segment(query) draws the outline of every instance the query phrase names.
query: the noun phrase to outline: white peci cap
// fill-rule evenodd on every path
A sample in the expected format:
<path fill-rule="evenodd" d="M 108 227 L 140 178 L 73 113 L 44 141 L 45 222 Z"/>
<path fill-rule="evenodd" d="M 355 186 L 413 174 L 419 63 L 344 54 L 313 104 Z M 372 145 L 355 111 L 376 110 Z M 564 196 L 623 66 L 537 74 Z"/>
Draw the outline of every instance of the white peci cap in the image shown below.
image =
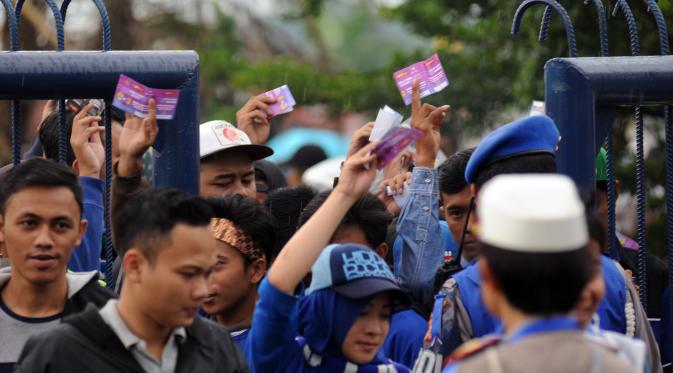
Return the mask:
<path fill-rule="evenodd" d="M 497 176 L 484 185 L 478 196 L 479 238 L 482 242 L 495 247 L 519 252 L 542 253 L 554 253 L 571 251 L 584 247 L 589 239 L 583 204 L 573 181 L 565 175 L 551 174 L 513 174 Z"/>
<path fill-rule="evenodd" d="M 265 158 L 273 154 L 273 150 L 267 146 L 251 144 L 249 137 L 241 130 L 237 128 L 232 124 L 222 120 L 215 120 L 204 123 L 200 125 L 200 159 L 213 154 L 225 150 L 235 150 L 247 154 L 253 161 Z"/>

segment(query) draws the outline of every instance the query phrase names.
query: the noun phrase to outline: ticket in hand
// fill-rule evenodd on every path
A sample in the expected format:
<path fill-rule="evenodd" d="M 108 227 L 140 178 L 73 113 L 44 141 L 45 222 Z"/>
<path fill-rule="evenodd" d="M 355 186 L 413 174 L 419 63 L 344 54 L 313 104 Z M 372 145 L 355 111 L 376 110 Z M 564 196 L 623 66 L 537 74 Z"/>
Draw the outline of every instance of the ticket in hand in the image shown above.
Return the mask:
<path fill-rule="evenodd" d="M 121 74 L 119 79 L 112 105 L 123 111 L 145 119 L 149 114 L 149 109 L 148 105 L 151 98 L 155 98 L 157 110 L 157 119 L 164 120 L 170 120 L 174 117 L 180 93 L 180 89 L 159 89 L 147 87 L 125 75 Z"/>
<path fill-rule="evenodd" d="M 269 117 L 270 118 L 293 111 L 294 107 L 296 104 L 295 100 L 292 94 L 287 85 L 282 86 L 274 89 L 264 93 L 267 96 L 276 99 L 276 103 L 269 105 L 269 109 L 273 112 Z"/>
<path fill-rule="evenodd" d="M 373 150 L 372 153 L 377 156 L 377 168 L 381 169 L 388 165 L 398 155 L 410 145 L 419 139 L 423 135 L 420 131 L 411 128 L 398 126 L 391 129 L 387 132 Z"/>
<path fill-rule="evenodd" d="M 418 80 L 420 85 L 420 97 L 422 98 L 440 91 L 447 87 L 449 82 L 437 54 L 433 54 L 432 56 L 425 60 L 413 64 L 393 73 L 393 77 L 402 97 L 406 106 L 412 102 L 412 88 L 414 81 Z"/>
<path fill-rule="evenodd" d="M 403 116 L 392 109 L 386 105 L 384 108 L 380 109 L 377 116 L 374 127 L 371 134 L 369 138 L 370 141 L 376 141 L 380 139 L 392 128 L 399 126 L 402 122 Z"/>

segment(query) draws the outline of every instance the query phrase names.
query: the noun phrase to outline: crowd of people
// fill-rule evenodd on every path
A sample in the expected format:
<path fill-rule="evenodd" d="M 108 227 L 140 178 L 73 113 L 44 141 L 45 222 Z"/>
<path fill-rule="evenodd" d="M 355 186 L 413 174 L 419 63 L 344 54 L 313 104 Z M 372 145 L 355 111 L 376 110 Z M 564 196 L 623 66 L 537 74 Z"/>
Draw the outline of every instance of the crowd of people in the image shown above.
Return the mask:
<path fill-rule="evenodd" d="M 556 173 L 555 152 L 572 139 L 561 139 L 555 123 L 545 115 L 528 116 L 497 127 L 474 148 L 460 150 L 439 164 L 440 128 L 450 109 L 421 103 L 418 84 L 414 84 L 410 126 L 422 134 L 412 151 L 403 152 L 381 172 L 377 170 L 376 142 L 369 142 L 374 123 L 365 124 L 353 134 L 350 147 L 331 190 L 323 193 L 301 184 L 301 173 L 326 155 L 310 145 L 292 158 L 287 179 L 279 166 L 266 160 L 274 151 L 265 145 L 270 135 L 269 108 L 274 99 L 255 95 L 237 112 L 235 125 L 221 119 L 200 124 L 200 196 L 193 196 L 173 188 L 152 188 L 143 176 L 144 158 L 160 131 L 154 100 L 145 119 L 113 111 L 112 138 L 103 137 L 102 117 L 89 115 L 90 104 L 78 112 L 67 112 L 65 123 L 70 142 L 65 163 L 58 163 L 58 114 L 47 109 L 26 161 L 0 170 L 0 253 L 9 260 L 0 271 L 0 373 L 11 372 L 345 372 L 349 373 L 390 372 L 661 372 L 664 334 L 651 321 L 662 317 L 668 278 L 665 265 L 657 257 L 648 256 L 648 308 L 641 306 L 637 286 L 637 249 L 622 247 L 619 232 L 608 232 L 604 149 L 597 154 L 596 192 L 588 197 L 567 177 Z M 101 276 L 105 211 L 111 215 L 111 238 L 115 253 L 112 277 Z M 105 142 L 111 141 L 113 169 L 110 206 L 105 206 Z M 610 240 L 619 245 L 619 262 L 607 255 Z"/>

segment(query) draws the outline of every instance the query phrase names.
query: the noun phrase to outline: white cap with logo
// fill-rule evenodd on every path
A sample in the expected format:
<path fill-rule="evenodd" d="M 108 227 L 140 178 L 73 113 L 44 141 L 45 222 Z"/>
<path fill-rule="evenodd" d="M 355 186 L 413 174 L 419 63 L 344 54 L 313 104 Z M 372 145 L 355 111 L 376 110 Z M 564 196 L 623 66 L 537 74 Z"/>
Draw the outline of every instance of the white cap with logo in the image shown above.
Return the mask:
<path fill-rule="evenodd" d="M 200 159 L 218 152 L 226 150 L 235 150 L 247 154 L 253 161 L 265 158 L 273 154 L 273 150 L 267 146 L 251 144 L 249 137 L 241 130 L 237 128 L 232 124 L 222 120 L 215 120 L 204 123 L 200 125 Z"/>
<path fill-rule="evenodd" d="M 585 210 L 574 182 L 567 176 L 555 174 L 512 174 L 497 176 L 483 186 L 479 193 L 477 206 L 479 219 L 478 237 L 482 242 L 506 250 L 535 253 L 558 253 L 581 249 L 587 244 L 589 238 L 585 215 Z"/>

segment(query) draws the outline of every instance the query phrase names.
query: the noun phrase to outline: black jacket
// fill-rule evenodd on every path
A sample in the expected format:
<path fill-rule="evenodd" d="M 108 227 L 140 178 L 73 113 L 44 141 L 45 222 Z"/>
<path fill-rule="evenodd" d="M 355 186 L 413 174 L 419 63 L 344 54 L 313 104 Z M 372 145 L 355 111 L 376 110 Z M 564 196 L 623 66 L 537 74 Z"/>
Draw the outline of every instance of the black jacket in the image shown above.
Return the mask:
<path fill-rule="evenodd" d="M 65 304 L 63 316 L 65 317 L 84 311 L 88 304 L 92 304 L 97 308 L 103 307 L 110 298 L 115 298 L 114 293 L 110 290 L 101 286 L 98 281 L 98 276 L 93 276 L 83 287 L 69 298 Z"/>
<path fill-rule="evenodd" d="M 648 318 L 661 318 L 662 312 L 664 291 L 668 286 L 668 271 L 666 263 L 659 258 L 651 254 L 647 253 L 646 258 L 647 282 L 647 306 L 646 313 Z M 638 283 L 638 251 L 625 248 L 617 242 L 620 258 L 620 264 L 624 268 L 632 271 L 634 283 Z"/>
<path fill-rule="evenodd" d="M 27 342 L 17 364 L 16 373 L 60 372 L 91 373 L 124 372 L 129 373 L 145 373 L 134 358 L 131 352 L 126 349 L 114 332 L 104 321 L 95 307 L 90 305 L 83 312 L 63 319 L 62 324 L 52 331 L 33 337 Z M 196 316 L 192 325 L 186 329 L 188 337 L 178 346 L 178 358 L 175 372 L 202 373 L 214 372 L 235 373 L 249 372 L 241 353 L 235 345 L 225 328 Z"/>

